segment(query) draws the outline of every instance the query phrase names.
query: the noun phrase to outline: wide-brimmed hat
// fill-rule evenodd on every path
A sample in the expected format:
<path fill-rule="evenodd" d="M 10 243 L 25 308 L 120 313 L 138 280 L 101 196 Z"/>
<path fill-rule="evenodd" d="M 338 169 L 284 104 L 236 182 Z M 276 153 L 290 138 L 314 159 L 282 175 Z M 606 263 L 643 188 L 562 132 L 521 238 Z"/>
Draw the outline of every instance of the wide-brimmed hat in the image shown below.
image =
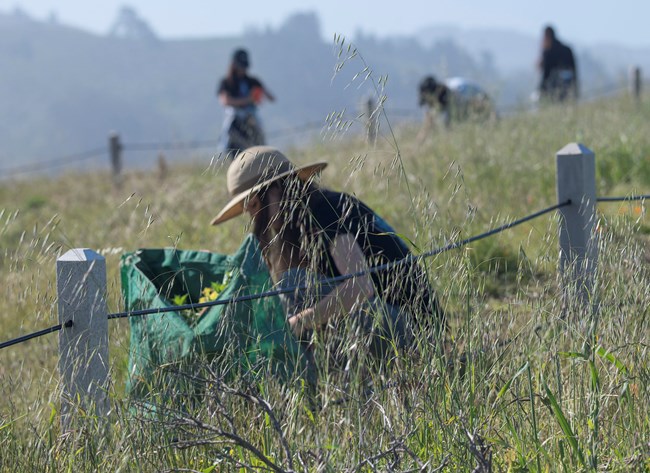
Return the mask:
<path fill-rule="evenodd" d="M 234 158 L 227 171 L 227 186 L 231 199 L 211 222 L 212 226 L 219 224 L 243 213 L 245 200 L 252 194 L 264 188 L 274 181 L 289 175 L 295 175 L 304 181 L 308 179 L 327 166 L 327 162 L 317 162 L 312 164 L 296 167 L 277 149 L 267 146 L 255 146 L 242 151 Z"/>

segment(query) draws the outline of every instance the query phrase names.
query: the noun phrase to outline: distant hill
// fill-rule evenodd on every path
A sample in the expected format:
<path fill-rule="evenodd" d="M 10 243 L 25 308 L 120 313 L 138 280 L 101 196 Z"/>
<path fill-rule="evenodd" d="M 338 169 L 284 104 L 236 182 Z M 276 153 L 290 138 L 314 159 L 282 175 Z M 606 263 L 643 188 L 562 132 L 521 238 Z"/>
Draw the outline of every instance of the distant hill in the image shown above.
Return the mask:
<path fill-rule="evenodd" d="M 442 40 L 451 40 L 462 46 L 466 51 L 474 57 L 479 58 L 487 56 L 497 70 L 506 75 L 515 72 L 523 70 L 534 70 L 539 48 L 538 39 L 533 36 L 510 30 L 492 29 L 465 29 L 449 25 L 440 25 L 426 28 L 416 33 L 417 40 L 426 47 Z"/>
<path fill-rule="evenodd" d="M 240 36 L 184 40 L 162 40 L 133 9 L 122 9 L 109 35 L 99 36 L 50 21 L 34 21 L 21 12 L 0 15 L 0 98 L 4 110 L 0 119 L 0 167 L 40 162 L 45 159 L 104 145 L 111 130 L 119 131 L 125 142 L 206 140 L 217 138 L 221 127 L 222 110 L 215 96 L 216 83 L 225 72 L 233 49 L 242 45 L 250 50 L 252 61 L 251 74 L 259 76 L 278 98 L 277 103 L 264 105 L 261 111 L 268 131 L 276 130 L 325 119 L 328 114 L 345 110 L 344 116 L 351 120 L 358 115 L 361 100 L 376 92 L 371 80 L 366 80 L 368 67 L 375 81 L 388 97 L 387 108 L 417 110 L 416 86 L 424 74 L 433 73 L 441 77 L 461 75 L 470 77 L 482 84 L 504 105 L 526 99 L 535 86 L 536 74 L 532 66 L 534 41 L 506 32 L 464 32 L 452 29 L 443 34 L 431 30 L 412 38 L 379 38 L 361 34 L 338 45 L 322 40 L 318 18 L 312 13 L 299 13 L 288 18 L 279 28 L 248 32 Z M 605 58 L 613 65 L 635 60 L 643 51 L 623 53 L 613 48 L 600 48 L 583 64 L 589 64 L 603 82 L 613 81 L 612 69 L 602 65 Z M 351 40 L 362 54 L 343 60 L 354 51 L 346 48 Z"/>

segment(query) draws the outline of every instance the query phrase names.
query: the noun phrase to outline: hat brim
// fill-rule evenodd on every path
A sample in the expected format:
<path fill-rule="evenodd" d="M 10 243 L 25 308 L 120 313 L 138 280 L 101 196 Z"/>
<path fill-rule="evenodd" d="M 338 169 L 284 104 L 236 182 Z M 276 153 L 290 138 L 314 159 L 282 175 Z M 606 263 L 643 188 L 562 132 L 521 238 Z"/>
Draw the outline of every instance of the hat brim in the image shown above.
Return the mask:
<path fill-rule="evenodd" d="M 244 202 L 248 197 L 273 182 L 284 177 L 295 174 L 303 181 L 305 181 L 326 167 L 328 163 L 324 162 L 319 162 L 296 168 L 276 175 L 271 178 L 257 184 L 249 189 L 234 196 L 224 207 L 217 216 L 211 220 L 211 225 L 217 225 L 240 215 L 244 212 Z"/>

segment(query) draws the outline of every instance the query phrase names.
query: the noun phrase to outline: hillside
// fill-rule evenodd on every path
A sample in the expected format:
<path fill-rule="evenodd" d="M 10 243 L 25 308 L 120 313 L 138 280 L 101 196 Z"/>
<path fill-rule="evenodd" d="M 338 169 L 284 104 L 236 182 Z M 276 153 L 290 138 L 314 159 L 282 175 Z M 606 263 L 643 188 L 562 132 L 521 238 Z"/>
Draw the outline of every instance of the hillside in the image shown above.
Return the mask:
<path fill-rule="evenodd" d="M 243 46 L 251 49 L 252 69 L 278 97 L 278 102 L 262 106 L 262 115 L 269 132 L 322 121 L 332 113 L 353 121 L 360 112 L 360 104 L 368 95 L 387 94 L 386 108 L 408 112 L 417 119 L 416 85 L 423 75 L 433 73 L 441 77 L 460 75 L 474 79 L 490 91 L 500 105 L 509 107 L 527 101 L 537 82 L 532 37 L 496 31 L 462 31 L 452 28 L 432 29 L 407 38 L 380 38 L 360 33 L 339 43 L 323 40 L 317 15 L 303 12 L 289 17 L 279 28 L 249 31 L 240 36 L 184 40 L 160 40 L 137 13 L 125 8 L 110 35 L 98 36 L 54 22 L 37 21 L 21 14 L 0 14 L 0 100 L 3 106 L 0 128 L 0 170 L 105 146 L 109 131 L 118 131 L 126 142 L 171 142 L 216 139 L 220 131 L 222 111 L 215 97 L 216 83 L 225 72 L 233 48 Z M 584 92 L 621 85 L 621 71 L 626 63 L 648 56 L 646 52 L 610 47 L 593 50 L 581 46 L 578 52 Z M 346 49 L 352 43 L 361 54 L 346 59 L 354 50 Z M 136 160 L 152 158 L 138 153 L 131 158 Z M 275 143 L 283 145 L 297 141 L 276 139 Z M 378 90 L 366 77 L 369 70 Z"/>
<path fill-rule="evenodd" d="M 217 138 L 220 129 L 222 111 L 215 97 L 217 80 L 225 73 L 233 48 L 241 46 L 249 48 L 252 55 L 252 74 L 259 76 L 278 98 L 277 104 L 263 106 L 262 114 L 269 130 L 273 130 L 325 119 L 328 114 L 346 109 L 350 117 L 356 117 L 360 100 L 373 91 L 373 87 L 358 80 L 349 88 L 351 78 L 366 67 L 357 57 L 335 74 L 338 48 L 321 40 L 318 19 L 312 14 L 299 14 L 288 19 L 279 29 L 248 33 L 241 37 L 165 41 L 141 37 L 98 36 L 57 24 L 42 23 L 21 17 L 0 15 L 0 98 L 4 110 L 0 131 L 0 165 L 38 162 L 39 158 L 63 155 L 103 145 L 110 130 L 117 130 L 129 141 L 167 141 Z M 443 60 L 445 52 L 440 48 L 434 50 L 408 45 L 411 59 L 406 59 L 404 44 L 387 49 L 385 43 L 371 42 L 367 62 L 375 72 L 375 80 L 386 73 L 391 78 L 387 87 L 391 106 L 415 108 L 415 85 L 427 68 L 423 57 L 433 54 Z M 471 66 L 450 69 L 459 74 L 476 70 Z M 375 67 L 375 57 L 381 57 L 380 66 Z"/>

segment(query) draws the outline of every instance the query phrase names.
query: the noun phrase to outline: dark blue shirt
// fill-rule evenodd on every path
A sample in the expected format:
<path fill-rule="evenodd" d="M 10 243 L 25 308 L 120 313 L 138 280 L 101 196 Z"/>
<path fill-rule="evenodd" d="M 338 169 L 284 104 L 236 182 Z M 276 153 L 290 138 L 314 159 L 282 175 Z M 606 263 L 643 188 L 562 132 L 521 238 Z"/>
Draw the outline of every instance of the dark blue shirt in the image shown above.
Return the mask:
<path fill-rule="evenodd" d="M 368 266 L 372 267 L 400 260 L 412 254 L 409 248 L 390 225 L 365 204 L 353 196 L 324 189 L 319 189 L 309 197 L 308 205 L 310 212 L 308 227 L 314 248 L 309 248 L 317 260 L 315 265 L 325 277 L 335 277 L 340 275 L 329 250 L 332 241 L 337 235 L 348 234 L 353 236 L 363 252 Z M 424 269 L 416 262 L 410 262 L 372 273 L 376 294 L 388 303 L 406 308 L 415 315 L 420 314 L 432 314 L 442 323 L 442 314 Z"/>

